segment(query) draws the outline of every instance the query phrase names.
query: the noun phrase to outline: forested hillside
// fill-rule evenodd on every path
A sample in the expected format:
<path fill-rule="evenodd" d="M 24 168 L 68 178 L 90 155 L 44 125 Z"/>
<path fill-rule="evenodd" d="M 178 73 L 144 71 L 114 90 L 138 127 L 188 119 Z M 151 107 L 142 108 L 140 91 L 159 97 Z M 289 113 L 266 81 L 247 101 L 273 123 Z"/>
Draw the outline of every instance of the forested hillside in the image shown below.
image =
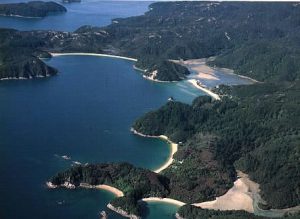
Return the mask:
<path fill-rule="evenodd" d="M 299 105 L 300 85 L 299 81 L 283 86 L 259 84 L 249 86 L 225 87 L 220 87 L 220 93 L 226 93 L 222 100 L 213 102 L 208 98 L 198 97 L 191 106 L 177 102 L 171 102 L 154 112 L 150 112 L 135 122 L 134 128 L 142 133 L 150 135 L 166 135 L 176 142 L 183 142 L 175 158 L 181 163 L 175 162 L 176 171 L 172 171 L 172 166 L 165 173 L 172 181 L 175 177 L 190 175 L 194 177 L 201 175 L 200 171 L 192 172 L 183 167 L 186 161 L 190 166 L 198 164 L 197 156 L 191 161 L 194 153 L 200 149 L 203 153 L 206 148 L 202 146 L 206 141 L 210 142 L 210 150 L 213 154 L 209 161 L 216 160 L 229 170 L 236 168 L 250 174 L 251 178 L 260 184 L 262 198 L 263 197 L 271 208 L 283 208 L 300 205 L 300 171 L 299 167 L 300 151 L 300 138 L 299 134 L 300 120 Z M 186 158 L 179 156 L 188 149 L 190 155 Z"/>
<path fill-rule="evenodd" d="M 67 11 L 67 9 L 61 5 L 55 2 L 31 1 L 30 1 L 26 3 L 18 3 L 4 4 L 0 4 L 0 16 L 13 16 L 32 17 L 39 18 L 44 17 L 50 14 L 51 13 L 62 13 Z"/>
<path fill-rule="evenodd" d="M 28 48 L 35 50 L 86 52 L 108 53 L 133 57 L 138 59 L 136 66 L 146 70 L 144 74 L 150 76 L 157 70 L 154 79 L 168 81 L 181 80 L 185 78 L 188 73 L 186 69 L 169 62 L 168 59 L 181 59 L 202 58 L 216 56 L 216 60 L 209 64 L 233 69 L 239 74 L 247 75 L 261 81 L 282 81 L 293 81 L 299 78 L 300 30 L 300 5 L 292 2 L 199 2 L 159 2 L 150 5 L 150 9 L 145 15 L 127 18 L 115 19 L 111 25 L 102 28 L 96 27 L 84 26 L 72 33 L 53 31 L 43 31 L 19 32 L 12 35 L 4 45 L 0 44 L 1 48 L 20 40 L 29 42 L 41 40 L 41 44 L 37 46 L 30 44 L 18 46 L 27 48 L 26 53 L 28 58 L 32 53 Z M 1 30 L 0 35 L 4 34 L 5 30 Z"/>
<path fill-rule="evenodd" d="M 150 112 L 135 122 L 133 126 L 139 132 L 150 135 L 166 135 L 177 143 L 181 142 L 173 164 L 163 172 L 166 192 L 161 194 L 190 203 L 199 201 L 210 200 L 226 192 L 236 178 L 236 169 L 244 171 L 254 180 L 260 184 L 261 194 L 267 204 L 264 208 L 284 208 L 300 205 L 300 129 L 300 81 L 300 4 L 289 2 L 271 3 L 255 2 L 162 2 L 150 4 L 150 10 L 145 15 L 114 20 L 112 24 L 104 28 L 84 26 L 72 33 L 55 31 L 31 31 L 23 32 L 5 29 L 0 30 L 0 78 L 23 77 L 28 78 L 55 74 L 56 70 L 51 68 L 41 61 L 38 57 L 49 57 L 49 52 L 90 52 L 116 54 L 137 58 L 136 66 L 146 70 L 142 73 L 157 80 L 170 81 L 183 80 L 189 72 L 186 68 L 170 62 L 169 59 L 183 59 L 216 57 L 209 65 L 234 69 L 236 73 L 252 77 L 263 82 L 254 85 L 229 87 L 222 86 L 214 91 L 221 95 L 221 101 L 213 101 L 208 97 L 199 97 L 190 105 L 177 102 L 170 102 L 156 111 Z M 126 170 L 130 169 L 129 174 L 135 173 L 147 181 L 161 177 L 124 165 Z M 121 172 L 112 177 L 111 185 L 127 179 L 122 188 L 132 183 L 119 168 Z M 137 212 L 137 196 L 131 200 L 126 198 L 118 199 L 122 204 L 133 203 L 128 208 Z M 209 212 L 187 208 L 186 212 L 205 214 Z M 95 171 L 102 176 L 102 166 L 89 166 Z M 74 169 L 58 176 L 64 178 L 78 169 Z M 87 179 L 76 175 L 74 183 Z M 90 169 L 82 169 L 79 171 L 91 174 Z M 153 187 L 146 192 L 137 194 L 151 194 Z M 129 187 L 134 191 L 142 192 L 142 190 Z M 237 212 L 239 217 L 245 213 Z"/>

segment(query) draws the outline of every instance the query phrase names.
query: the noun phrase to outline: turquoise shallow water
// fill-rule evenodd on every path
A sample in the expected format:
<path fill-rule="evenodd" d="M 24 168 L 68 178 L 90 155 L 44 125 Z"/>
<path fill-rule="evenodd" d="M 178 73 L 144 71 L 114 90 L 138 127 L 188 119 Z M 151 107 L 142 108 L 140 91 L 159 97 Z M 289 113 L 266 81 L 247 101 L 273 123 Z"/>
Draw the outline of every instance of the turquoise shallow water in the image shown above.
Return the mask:
<path fill-rule="evenodd" d="M 165 161 L 169 154 L 169 146 L 161 140 L 144 138 L 131 134 L 129 130 L 134 120 L 148 111 L 153 110 L 166 103 L 168 97 L 172 96 L 177 100 L 189 103 L 197 96 L 203 94 L 186 82 L 174 83 L 156 83 L 143 79 L 139 72 L 132 69 L 133 62 L 123 60 L 85 56 L 64 56 L 45 61 L 59 70 L 59 75 L 48 78 L 30 80 L 0 81 L 0 219 L 29 218 L 98 218 L 98 214 L 114 196 L 106 191 L 81 189 L 75 190 L 47 190 L 44 185 L 46 180 L 55 173 L 70 166 L 74 160 L 83 163 L 99 162 L 126 161 L 145 168 L 155 169 Z M 81 0 L 84 2 L 65 5 L 69 11 L 65 14 L 39 19 L 28 19 L 4 17 L 0 17 L 0 27 L 9 27 L 23 30 L 40 29 L 50 29 L 72 31 L 84 24 L 103 26 L 109 24 L 112 18 L 143 14 L 151 2 L 120 2 L 89 0 Z M 162 203 L 150 203 L 147 219 L 173 219 L 177 207 L 173 205 Z M 71 156 L 72 160 L 68 162 L 60 157 L 64 155 Z M 18 2 L 27 0 L 2 0 L 1 2 Z M 112 219 L 122 218 L 110 212 Z"/>
<path fill-rule="evenodd" d="M 62 56 L 46 61 L 49 65 L 56 67 L 60 75 L 48 78 L 28 80 L 0 81 L 0 140 L 0 194 L 0 218 L 84 218 L 96 218 L 99 211 L 114 197 L 107 192 L 87 190 L 70 191 L 62 190 L 50 191 L 44 187 L 45 181 L 56 172 L 68 167 L 75 161 L 83 163 L 121 161 L 126 161 L 145 168 L 154 169 L 163 164 L 169 154 L 168 144 L 158 139 L 150 139 L 137 136 L 130 133 L 130 127 L 134 120 L 148 111 L 153 110 L 166 103 L 167 99 L 171 96 L 180 101 L 191 102 L 196 95 L 201 95 L 200 91 L 188 86 L 185 82 L 177 83 L 156 83 L 144 79 L 139 72 L 132 69 L 133 62 L 118 59 L 83 56 Z M 160 213 L 160 208 L 150 206 L 149 218 Z M 72 161 L 67 161 L 61 158 L 63 154 L 71 157 Z M 169 209 L 168 205 L 162 204 L 161 208 Z M 16 212 L 16 203 L 19 207 Z M 162 218 L 171 218 L 167 216 Z"/>

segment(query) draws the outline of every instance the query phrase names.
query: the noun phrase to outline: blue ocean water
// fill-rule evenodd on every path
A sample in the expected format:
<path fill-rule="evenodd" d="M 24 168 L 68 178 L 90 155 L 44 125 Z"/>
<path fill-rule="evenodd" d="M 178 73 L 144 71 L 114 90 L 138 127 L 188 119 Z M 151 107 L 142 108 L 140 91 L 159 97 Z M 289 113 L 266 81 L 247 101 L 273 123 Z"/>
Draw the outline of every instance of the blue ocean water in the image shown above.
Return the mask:
<path fill-rule="evenodd" d="M 50 30 L 71 31 L 75 30 L 81 26 L 85 25 L 100 26 L 104 26 L 110 24 L 113 18 L 123 18 L 125 17 L 141 15 L 148 10 L 148 7 L 151 2 L 145 1 L 111 1 L 89 0 L 82 0 L 82 3 L 77 3 L 63 4 L 63 6 L 67 8 L 67 13 L 65 13 L 48 16 L 44 18 L 30 18 L 8 17 L 0 16 L 0 27 L 12 28 L 20 30 Z M 0 3 L 28 2 L 30 0 L 0 0 Z M 57 0 L 55 1 L 61 4 L 61 1 Z"/>
<path fill-rule="evenodd" d="M 133 62 L 118 59 L 83 56 L 61 56 L 45 61 L 50 65 L 59 69 L 59 75 L 53 77 L 29 80 L 0 81 L 0 140 L 0 169 L 0 211 L 4 218 L 84 218 L 96 218 L 99 211 L 103 209 L 113 196 L 104 191 L 81 190 L 75 191 L 58 190 L 50 192 L 44 185 L 46 180 L 55 173 L 72 165 L 73 160 L 83 163 L 122 161 L 126 161 L 141 167 L 154 169 L 164 163 L 168 156 L 170 149 L 166 143 L 160 140 L 144 138 L 131 134 L 130 128 L 135 119 L 147 112 L 156 109 L 167 102 L 168 97 L 172 96 L 179 101 L 190 102 L 201 93 L 184 82 L 176 83 L 157 83 L 144 79 L 139 72 L 132 68 Z M 71 157 L 70 161 L 62 159 L 63 154 Z M 156 216 L 159 212 L 150 210 L 149 219 L 152 213 Z M 14 211 L 17 203 L 19 211 Z"/>
<path fill-rule="evenodd" d="M 155 169 L 167 159 L 170 149 L 166 143 L 157 139 L 148 139 L 130 134 L 130 128 L 135 119 L 147 112 L 154 110 L 166 103 L 167 99 L 172 96 L 177 100 L 189 103 L 196 97 L 203 94 L 186 82 L 174 83 L 156 83 L 144 79 L 138 71 L 132 69 L 133 62 L 123 60 L 85 56 L 63 56 L 44 61 L 59 70 L 59 75 L 53 77 L 29 80 L 0 81 L 0 219 L 23 218 L 98 218 L 98 214 L 114 196 L 106 191 L 81 189 L 69 191 L 64 189 L 48 190 L 45 186 L 45 181 L 55 173 L 69 167 L 75 162 L 87 163 L 98 162 L 113 162 L 125 161 L 141 167 Z M 82 3 L 65 4 L 68 10 L 66 14 L 51 16 L 41 19 L 32 19 L 5 17 L 0 17 L 0 27 L 16 28 L 21 30 L 48 29 L 72 31 L 83 25 L 92 25 L 103 26 L 109 24 L 112 18 L 139 15 L 145 12 L 150 2 L 139 2 L 82 0 Z M 148 219 L 170 219 L 174 217 L 177 207 L 169 204 L 155 203 L 148 203 L 149 210 Z M 62 159 L 63 154 L 72 157 L 69 161 Z M 19 2 L 19 0 L 1 0 L 1 2 Z M 122 218 L 110 212 L 112 219 Z"/>

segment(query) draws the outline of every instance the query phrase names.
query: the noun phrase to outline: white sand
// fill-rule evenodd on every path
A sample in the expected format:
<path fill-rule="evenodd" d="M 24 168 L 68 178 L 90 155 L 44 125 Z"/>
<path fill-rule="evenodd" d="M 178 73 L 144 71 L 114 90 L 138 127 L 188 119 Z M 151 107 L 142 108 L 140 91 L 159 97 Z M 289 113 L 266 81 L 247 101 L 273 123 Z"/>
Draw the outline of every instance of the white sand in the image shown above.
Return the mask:
<path fill-rule="evenodd" d="M 208 89 L 203 87 L 198 84 L 196 79 L 189 79 L 188 82 L 189 82 L 195 86 L 196 88 L 200 89 L 216 100 L 220 100 L 221 99 L 219 95 L 214 93 Z"/>
<path fill-rule="evenodd" d="M 254 192 L 251 187 L 254 186 L 254 189 L 258 188 L 256 183 L 253 182 L 246 177 L 244 178 L 240 178 L 235 181 L 233 186 L 227 193 L 222 196 L 218 197 L 213 201 L 204 202 L 200 203 L 194 203 L 193 205 L 204 209 L 225 210 L 244 210 L 252 213 L 254 212 L 253 205 L 253 200 L 251 196 L 251 192 Z M 185 203 L 177 200 L 168 198 L 163 198 L 151 197 L 149 198 L 143 198 L 142 200 L 147 202 L 154 201 L 158 201 L 170 203 L 181 206 L 185 205 Z M 249 180 L 250 184 L 244 183 L 244 179 L 245 181 Z"/>
<path fill-rule="evenodd" d="M 173 199 L 167 198 L 166 198 L 150 197 L 148 198 L 143 198 L 142 201 L 149 202 L 164 202 L 173 204 L 178 206 L 182 206 L 186 204 L 186 203 Z"/>
<path fill-rule="evenodd" d="M 186 66 L 186 67 L 197 74 L 193 75 L 193 78 L 199 79 L 216 80 L 220 80 L 214 73 L 214 69 L 206 65 L 206 59 L 190 59 L 192 60 L 180 61 L 176 61 L 176 63 Z"/>
<path fill-rule="evenodd" d="M 222 196 L 216 198 L 216 200 L 192 204 L 195 206 L 200 207 L 205 209 L 224 210 L 245 210 L 245 211 L 253 213 L 254 212 L 253 205 L 253 200 L 249 192 L 250 191 L 248 186 L 244 183 L 242 179 L 239 179 L 234 182 L 234 186 L 225 194 Z"/>
<path fill-rule="evenodd" d="M 160 167 L 158 169 L 154 170 L 155 173 L 159 173 L 170 166 L 173 163 L 174 159 L 173 157 L 176 152 L 177 152 L 178 148 L 178 144 L 175 143 L 169 140 L 167 136 L 163 135 L 160 135 L 159 138 L 164 140 L 168 142 L 171 148 L 171 151 L 167 161 Z"/>
<path fill-rule="evenodd" d="M 143 137 L 158 138 L 162 139 L 163 140 L 167 141 L 171 148 L 171 151 L 167 161 L 161 166 L 157 169 L 152 172 L 159 173 L 171 165 L 174 160 L 173 155 L 177 152 L 178 148 L 178 144 L 174 143 L 175 142 L 170 141 L 168 137 L 164 135 L 156 136 L 145 135 L 141 133 L 140 133 L 132 128 L 131 127 L 131 131 L 135 134 Z"/>
<path fill-rule="evenodd" d="M 114 187 L 107 185 L 102 184 L 104 185 L 99 185 L 95 186 L 95 188 L 105 190 L 110 192 L 114 194 L 118 197 L 123 197 L 124 195 L 124 193 L 120 190 Z"/>
<path fill-rule="evenodd" d="M 61 56 L 65 56 L 69 55 L 74 56 L 74 55 L 85 56 L 91 56 L 108 57 L 122 59 L 136 62 L 138 60 L 133 58 L 123 56 L 111 55 L 107 54 L 93 53 L 52 53 L 50 54 L 54 57 Z"/>
<path fill-rule="evenodd" d="M 222 68 L 214 68 L 207 65 L 206 66 L 206 61 L 209 59 L 192 59 L 190 60 L 181 61 L 177 60 L 171 60 L 174 62 L 178 64 L 180 64 L 186 67 L 191 71 L 195 73 L 190 77 L 192 77 L 196 79 L 216 80 L 220 80 L 214 73 L 215 70 L 218 70 L 225 74 L 234 75 L 241 78 L 246 79 L 252 82 L 256 83 L 260 83 L 260 82 L 252 78 L 246 76 L 235 74 L 233 70 L 232 69 Z"/>

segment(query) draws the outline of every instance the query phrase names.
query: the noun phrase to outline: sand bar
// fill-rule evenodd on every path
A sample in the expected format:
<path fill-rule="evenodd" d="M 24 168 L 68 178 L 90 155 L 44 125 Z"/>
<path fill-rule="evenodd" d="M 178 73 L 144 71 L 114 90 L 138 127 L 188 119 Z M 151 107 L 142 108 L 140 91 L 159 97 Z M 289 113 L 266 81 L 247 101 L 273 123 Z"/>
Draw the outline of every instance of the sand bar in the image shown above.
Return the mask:
<path fill-rule="evenodd" d="M 157 169 L 152 172 L 159 173 L 170 166 L 173 163 L 174 159 L 173 157 L 176 152 L 177 152 L 178 148 L 178 144 L 174 143 L 175 142 L 170 141 L 168 137 L 164 135 L 156 136 L 145 135 L 139 132 L 132 128 L 131 127 L 131 131 L 135 134 L 143 137 L 158 138 L 159 138 L 163 140 L 167 141 L 170 146 L 171 150 L 170 154 L 166 162 L 161 166 Z"/>
<path fill-rule="evenodd" d="M 219 95 L 215 93 L 214 93 L 208 89 L 203 87 L 199 85 L 196 79 L 189 79 L 188 82 L 189 82 L 197 88 L 201 90 L 206 93 L 214 99 L 216 100 L 220 100 L 221 99 Z"/>
<path fill-rule="evenodd" d="M 171 60 L 174 62 L 178 64 L 182 65 L 186 67 L 192 72 L 195 73 L 189 77 L 191 77 L 197 79 L 216 80 L 220 80 L 216 74 L 215 75 L 215 71 L 219 71 L 223 73 L 223 74 L 234 75 L 240 78 L 248 80 L 253 83 L 260 83 L 260 82 L 252 78 L 243 75 L 235 74 L 233 70 L 231 69 L 223 68 L 211 67 L 205 64 L 209 59 L 211 60 L 212 58 L 207 59 L 204 58 L 200 59 L 192 59 L 183 61 L 175 60 Z"/>
<path fill-rule="evenodd" d="M 138 60 L 133 58 L 123 56 L 111 55 L 107 54 L 95 53 L 52 53 L 50 54 L 54 57 L 61 56 L 68 56 L 66 55 L 75 56 L 93 56 L 106 57 L 122 59 L 136 62 Z"/>
<path fill-rule="evenodd" d="M 147 198 L 143 198 L 142 201 L 149 202 L 163 202 L 173 204 L 178 206 L 182 206 L 186 204 L 186 203 L 173 199 L 169 198 L 164 198 L 154 197 L 151 197 Z"/>

